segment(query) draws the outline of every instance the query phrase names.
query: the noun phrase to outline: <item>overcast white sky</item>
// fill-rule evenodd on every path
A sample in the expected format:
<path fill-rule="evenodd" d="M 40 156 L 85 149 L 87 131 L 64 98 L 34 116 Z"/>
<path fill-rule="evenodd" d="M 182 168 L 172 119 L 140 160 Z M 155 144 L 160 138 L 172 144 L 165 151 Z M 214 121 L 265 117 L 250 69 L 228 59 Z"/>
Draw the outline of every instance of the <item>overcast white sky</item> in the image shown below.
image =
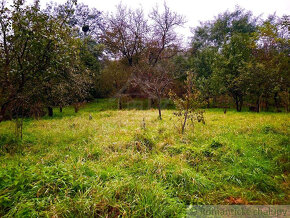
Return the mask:
<path fill-rule="evenodd" d="M 276 12 L 277 15 L 289 15 L 290 9 L 290 0 L 166 0 L 168 6 L 173 10 L 185 16 L 188 22 L 182 29 L 178 29 L 179 32 L 184 35 L 184 41 L 188 41 L 185 39 L 190 36 L 191 36 L 190 27 L 194 27 L 198 25 L 200 21 L 204 21 L 213 19 L 217 15 L 227 10 L 233 11 L 236 5 L 238 5 L 247 10 L 251 10 L 256 16 L 261 15 L 265 17 Z M 120 0 L 78 0 L 79 3 L 83 3 L 96 8 L 101 11 L 106 12 L 111 12 L 115 10 L 115 6 L 119 4 Z M 122 3 L 127 5 L 132 8 L 136 8 L 140 6 L 143 6 L 145 12 L 149 12 L 156 4 L 162 5 L 164 1 L 162 0 L 122 0 Z M 40 0 L 42 6 L 51 1 L 52 0 Z M 54 2 L 62 3 L 66 0 L 54 0 Z M 31 2 L 34 0 L 29 0 L 27 1 Z"/>

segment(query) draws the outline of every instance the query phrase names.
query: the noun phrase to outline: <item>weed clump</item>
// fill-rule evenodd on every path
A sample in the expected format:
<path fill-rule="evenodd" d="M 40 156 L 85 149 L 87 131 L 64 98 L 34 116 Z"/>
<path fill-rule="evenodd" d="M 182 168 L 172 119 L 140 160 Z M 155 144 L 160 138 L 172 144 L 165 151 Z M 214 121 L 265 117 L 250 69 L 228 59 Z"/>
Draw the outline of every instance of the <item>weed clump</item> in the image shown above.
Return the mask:
<path fill-rule="evenodd" d="M 3 155 L 5 155 L 5 153 L 16 153 L 19 149 L 21 145 L 21 139 L 12 135 L 13 134 L 1 134 L 0 137 L 0 156 Z"/>
<path fill-rule="evenodd" d="M 95 150 L 87 154 L 88 161 L 89 160 L 95 161 L 100 159 L 101 155 L 102 152 L 99 150 Z"/>
<path fill-rule="evenodd" d="M 137 151 L 141 152 L 139 151 L 151 151 L 153 148 L 155 144 L 154 143 L 148 136 L 146 133 L 136 133 L 134 136 L 134 143 L 137 150 Z"/>
<path fill-rule="evenodd" d="M 181 154 L 183 152 L 184 148 L 185 147 L 179 146 L 170 146 L 167 148 L 166 149 L 169 153 L 171 156 Z"/>
<path fill-rule="evenodd" d="M 223 146 L 223 144 L 217 141 L 213 140 L 210 145 L 210 147 L 215 149 L 219 148 Z"/>
<path fill-rule="evenodd" d="M 267 125 L 262 128 L 262 132 L 265 134 L 271 134 L 269 133 L 277 134 L 278 132 L 274 127 L 270 125 Z"/>

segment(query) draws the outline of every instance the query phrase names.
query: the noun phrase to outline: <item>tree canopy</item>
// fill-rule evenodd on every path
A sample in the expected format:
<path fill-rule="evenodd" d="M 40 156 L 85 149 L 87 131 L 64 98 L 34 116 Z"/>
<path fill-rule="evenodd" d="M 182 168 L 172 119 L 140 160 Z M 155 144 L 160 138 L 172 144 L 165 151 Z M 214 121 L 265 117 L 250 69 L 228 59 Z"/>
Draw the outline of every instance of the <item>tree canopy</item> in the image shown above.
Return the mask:
<path fill-rule="evenodd" d="M 289 16 L 278 17 L 274 14 L 264 20 L 243 9 L 238 7 L 233 12 L 227 11 L 216 16 L 213 20 L 205 22 L 192 29 L 191 45 L 187 47 L 182 46 L 176 28 L 185 24 L 185 18 L 172 10 L 164 3 L 162 8 L 155 7 L 149 14 L 145 14 L 142 8 L 132 9 L 120 3 L 115 13 L 105 15 L 97 9 L 83 4 L 77 4 L 76 0 L 69 0 L 64 4 L 50 3 L 43 9 L 39 8 L 40 2 L 36 1 L 32 4 L 27 4 L 20 0 L 15 0 L 11 6 L 2 1 L 0 7 L 0 121 L 10 116 L 38 116 L 44 113 L 44 108 L 48 108 L 49 116 L 53 115 L 53 107 L 57 106 L 62 107 L 70 104 L 77 105 L 96 97 L 108 97 L 117 96 L 120 102 L 123 95 L 144 96 L 158 100 L 159 110 L 161 98 L 168 97 L 169 88 L 182 95 L 186 90 L 184 85 L 188 71 L 195 72 L 195 85 L 208 107 L 224 105 L 219 99 L 233 99 L 227 103 L 228 107 L 233 103 L 239 112 L 245 104 L 257 112 L 263 108 L 267 110 L 273 105 L 277 110 L 283 105 L 288 112 L 289 102 Z"/>

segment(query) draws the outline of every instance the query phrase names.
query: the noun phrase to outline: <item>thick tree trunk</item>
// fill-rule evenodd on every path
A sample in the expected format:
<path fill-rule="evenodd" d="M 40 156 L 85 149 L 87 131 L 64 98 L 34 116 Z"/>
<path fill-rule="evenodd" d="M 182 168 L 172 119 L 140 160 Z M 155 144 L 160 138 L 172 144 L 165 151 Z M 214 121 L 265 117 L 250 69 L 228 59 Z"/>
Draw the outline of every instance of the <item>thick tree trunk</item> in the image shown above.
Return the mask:
<path fill-rule="evenodd" d="M 48 108 L 47 106 L 48 112 L 48 116 L 51 117 L 53 116 L 53 108 L 49 106 Z"/>
<path fill-rule="evenodd" d="M 63 110 L 62 106 L 59 107 L 60 113 L 64 112 L 63 111 Z"/>
<path fill-rule="evenodd" d="M 128 62 L 129 66 L 131 66 L 132 68 L 133 64 L 133 58 L 128 58 Z"/>
<path fill-rule="evenodd" d="M 80 105 L 75 105 L 74 108 L 75 113 L 78 113 L 80 107 L 78 106 Z"/>
<path fill-rule="evenodd" d="M 258 97 L 258 100 L 256 102 L 256 112 L 259 113 L 260 111 L 260 101 Z"/>
<path fill-rule="evenodd" d="M 236 110 L 239 111 L 239 101 L 237 95 L 235 98 L 234 96 L 236 106 Z"/>
<path fill-rule="evenodd" d="M 261 96 L 259 96 L 257 100 L 257 112 L 259 113 L 261 110 Z"/>
<path fill-rule="evenodd" d="M 236 107 L 237 111 L 240 112 L 242 111 L 243 99 L 243 97 L 241 96 L 237 96 L 235 97 Z"/>

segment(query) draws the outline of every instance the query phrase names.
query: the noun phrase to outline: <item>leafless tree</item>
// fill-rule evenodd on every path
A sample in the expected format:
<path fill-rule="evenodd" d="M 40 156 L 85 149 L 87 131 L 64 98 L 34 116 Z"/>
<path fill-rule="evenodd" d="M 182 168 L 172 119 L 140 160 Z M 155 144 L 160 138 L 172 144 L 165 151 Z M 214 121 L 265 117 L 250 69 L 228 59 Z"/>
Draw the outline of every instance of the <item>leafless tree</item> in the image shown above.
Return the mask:
<path fill-rule="evenodd" d="M 169 56 L 167 58 L 175 55 L 178 50 L 179 44 L 179 40 L 176 31 L 176 27 L 181 26 L 185 23 L 185 18 L 175 12 L 171 11 L 164 1 L 164 11 L 162 12 L 160 11 L 157 5 L 150 14 L 149 16 L 153 23 L 151 29 L 151 39 L 148 43 L 149 57 L 149 63 L 154 66 L 162 57 L 162 55 L 166 49 L 168 56 L 168 51 L 175 51 Z"/>
<path fill-rule="evenodd" d="M 164 63 L 178 52 L 179 48 L 179 41 L 175 29 L 176 27 L 181 26 L 185 23 L 184 18 L 176 13 L 171 11 L 168 6 L 164 2 L 164 10 L 160 11 L 158 7 L 154 8 L 149 17 L 151 21 L 147 22 L 142 9 L 132 10 L 120 4 L 117 8 L 117 13 L 106 17 L 107 26 L 102 37 L 103 42 L 116 57 L 118 59 L 125 59 L 128 65 L 132 70 L 127 82 L 120 91 L 116 95 L 120 101 L 121 97 L 128 86 L 134 84 L 137 86 L 151 98 L 158 100 L 159 114 L 161 119 L 161 112 L 160 101 L 170 83 L 168 67 L 165 67 Z"/>
<path fill-rule="evenodd" d="M 140 87 L 142 91 L 146 93 L 150 98 L 157 99 L 158 105 L 159 114 L 159 118 L 162 119 L 161 112 L 161 98 L 165 96 L 172 81 L 170 74 L 173 70 L 172 62 L 170 62 L 170 58 L 176 55 L 179 49 L 179 41 L 176 33 L 175 28 L 184 24 L 185 22 L 184 18 L 176 13 L 171 11 L 164 2 L 164 11 L 162 12 L 159 11 L 158 7 L 154 8 L 152 12 L 149 16 L 152 20 L 151 33 L 151 37 L 148 37 L 147 45 L 146 50 L 143 57 L 143 64 L 139 64 L 134 71 L 134 77 L 133 81 Z"/>
<path fill-rule="evenodd" d="M 162 119 L 161 110 L 161 100 L 167 93 L 171 84 L 172 84 L 172 80 L 169 73 L 170 69 L 170 63 L 166 62 L 159 62 L 159 63 L 153 66 L 146 63 L 140 64 L 136 67 L 134 71 L 134 75 L 132 81 L 135 86 L 137 86 L 152 99 L 156 99 L 158 104 L 159 117 L 160 121 Z"/>
<path fill-rule="evenodd" d="M 142 9 L 138 9 L 134 11 L 120 4 L 117 6 L 117 10 L 116 14 L 111 14 L 105 18 L 107 24 L 104 29 L 104 32 L 101 38 L 104 44 L 109 48 L 110 52 L 114 53 L 118 58 L 125 58 L 127 61 L 129 66 L 132 66 L 138 62 L 138 58 L 141 54 L 145 47 L 146 38 L 149 28 Z"/>

